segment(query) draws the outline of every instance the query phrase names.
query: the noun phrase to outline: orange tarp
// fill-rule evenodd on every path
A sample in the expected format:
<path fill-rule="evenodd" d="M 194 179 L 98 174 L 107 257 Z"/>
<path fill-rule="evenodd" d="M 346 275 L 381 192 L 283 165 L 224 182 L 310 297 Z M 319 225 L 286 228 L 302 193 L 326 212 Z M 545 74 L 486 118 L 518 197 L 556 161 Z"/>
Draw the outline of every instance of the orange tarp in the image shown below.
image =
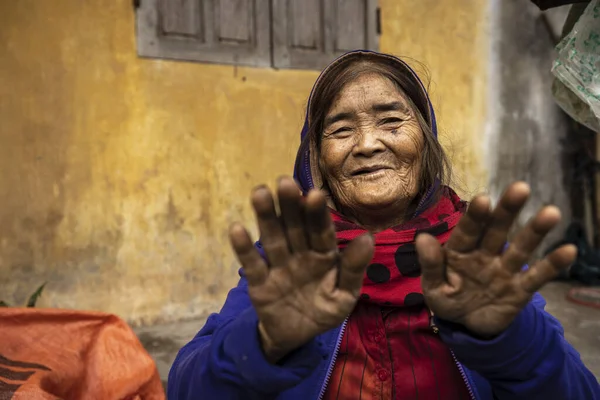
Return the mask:
<path fill-rule="evenodd" d="M 130 327 L 118 317 L 102 313 L 66 310 L 23 308 L 0 308 L 0 400 L 60 400 L 163 400 L 165 396 L 156 366 Z"/>

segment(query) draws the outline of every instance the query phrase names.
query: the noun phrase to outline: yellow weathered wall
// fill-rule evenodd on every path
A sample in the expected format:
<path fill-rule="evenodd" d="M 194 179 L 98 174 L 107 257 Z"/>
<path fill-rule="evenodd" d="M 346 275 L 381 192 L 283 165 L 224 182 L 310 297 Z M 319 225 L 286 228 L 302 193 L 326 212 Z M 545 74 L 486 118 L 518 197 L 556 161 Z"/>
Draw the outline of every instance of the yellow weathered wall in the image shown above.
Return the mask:
<path fill-rule="evenodd" d="M 226 229 L 231 222 L 240 220 L 253 225 L 247 194 L 256 183 L 273 183 L 278 175 L 290 173 L 306 98 L 317 73 L 313 71 L 283 71 L 141 59 L 135 55 L 134 16 L 130 1 L 102 0 L 23 0 L 0 2 L 0 282 L 0 299 L 21 303 L 42 281 L 49 281 L 41 306 L 103 310 L 121 315 L 133 323 L 147 323 L 198 315 L 217 308 L 236 279 L 237 266 L 227 243 Z M 456 148 L 455 160 L 459 174 L 471 185 L 482 183 L 482 165 L 472 145 L 480 142 L 484 71 L 482 47 L 478 44 L 484 5 L 474 0 L 400 2 L 395 0 L 383 0 L 383 51 L 414 57 L 428 64 L 435 81 L 434 100 L 439 107 L 441 123 Z"/>
<path fill-rule="evenodd" d="M 488 2 L 479 0 L 424 0 L 414 1 L 380 0 L 383 17 L 381 44 L 382 51 L 409 58 L 409 62 L 418 72 L 421 68 L 420 64 L 424 64 L 431 76 L 430 93 L 440 125 L 440 138 L 451 158 L 454 170 L 454 183 L 459 193 L 469 198 L 477 192 L 486 188 L 487 174 L 484 168 L 483 151 L 484 128 L 487 106 L 488 35 Z"/>

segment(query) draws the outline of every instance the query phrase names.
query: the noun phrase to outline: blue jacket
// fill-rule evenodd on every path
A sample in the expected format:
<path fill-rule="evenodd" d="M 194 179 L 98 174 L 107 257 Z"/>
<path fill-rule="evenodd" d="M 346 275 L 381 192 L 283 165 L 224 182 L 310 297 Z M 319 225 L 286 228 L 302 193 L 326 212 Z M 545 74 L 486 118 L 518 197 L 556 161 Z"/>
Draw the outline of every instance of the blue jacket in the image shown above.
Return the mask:
<path fill-rule="evenodd" d="M 209 316 L 206 324 L 191 342 L 181 349 L 170 371 L 168 383 L 168 399 L 173 400 L 255 400 L 317 400 L 324 390 L 328 376 L 338 350 L 341 331 L 341 326 L 319 336 L 287 357 L 281 365 L 271 365 L 263 356 L 257 330 L 258 319 L 249 299 L 246 280 L 242 277 L 236 287 L 230 291 L 221 312 Z M 600 385 L 592 373 L 584 366 L 579 355 L 565 339 L 560 323 L 544 310 L 545 300 L 537 293 L 533 299 L 522 311 L 508 329 L 492 341 L 481 341 L 443 321 L 437 321 L 442 339 L 454 352 L 460 369 L 475 400 L 524 400 L 600 400 Z"/>
<path fill-rule="evenodd" d="M 336 356 L 345 324 L 317 337 L 287 357 L 279 365 L 271 365 L 263 356 L 257 330 L 258 320 L 249 298 L 246 279 L 242 276 L 237 286 L 231 290 L 221 311 L 210 316 L 206 324 L 191 342 L 181 349 L 170 371 L 168 385 L 168 399 L 173 400 L 227 400 L 231 399 L 258 400 L 318 400 L 323 393 Z M 442 321 L 437 321 L 442 339 L 453 351 L 459 368 L 474 400 L 524 399 L 531 400 L 600 400 L 600 384 L 582 363 L 579 354 L 565 341 L 560 323 L 544 310 L 545 300 L 537 293 L 505 332 L 491 341 L 476 340 L 459 327 Z M 300 148 L 296 163 L 294 176 L 305 193 L 314 186 L 311 174 L 309 148 Z M 415 105 L 426 118 L 434 134 L 438 133 L 431 101 Z M 427 96 L 424 86 L 406 64 L 394 57 L 383 55 L 414 75 L 416 83 Z M 308 124 L 304 124 L 301 134 L 302 140 L 306 136 Z"/>

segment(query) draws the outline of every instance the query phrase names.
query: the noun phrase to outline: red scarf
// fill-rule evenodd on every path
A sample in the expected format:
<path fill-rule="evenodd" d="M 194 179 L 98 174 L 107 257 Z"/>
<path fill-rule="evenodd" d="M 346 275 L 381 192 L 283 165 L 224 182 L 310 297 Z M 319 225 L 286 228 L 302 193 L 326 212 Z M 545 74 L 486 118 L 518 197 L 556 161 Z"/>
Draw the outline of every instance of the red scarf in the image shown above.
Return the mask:
<path fill-rule="evenodd" d="M 361 292 L 361 299 L 384 306 L 393 306 L 397 307 L 418 305 L 424 303 L 420 280 L 420 271 L 415 246 L 415 239 L 418 234 L 426 232 L 437 237 L 441 243 L 445 243 L 449 237 L 452 228 L 456 225 L 466 209 L 466 202 L 462 201 L 454 191 L 448 187 L 442 187 L 440 197 L 435 204 L 414 218 L 400 225 L 385 230 L 375 235 L 375 252 L 371 263 L 367 269 Z M 367 231 L 363 228 L 348 220 L 339 213 L 332 211 L 332 215 L 337 233 L 338 243 L 341 249 L 352 240 Z"/>
<path fill-rule="evenodd" d="M 365 275 L 360 300 L 348 321 L 324 400 L 348 400 L 378 398 L 392 398 L 401 393 L 404 398 L 440 399 L 456 400 L 470 398 L 469 393 L 449 350 L 430 326 L 430 314 L 424 303 L 420 281 L 420 269 L 415 248 L 415 238 L 419 233 L 428 232 L 444 243 L 466 209 L 466 205 L 451 189 L 444 187 L 436 204 L 408 222 L 386 230 L 375 235 L 375 253 Z M 343 247 L 351 240 L 366 231 L 333 211 L 339 246 Z"/>

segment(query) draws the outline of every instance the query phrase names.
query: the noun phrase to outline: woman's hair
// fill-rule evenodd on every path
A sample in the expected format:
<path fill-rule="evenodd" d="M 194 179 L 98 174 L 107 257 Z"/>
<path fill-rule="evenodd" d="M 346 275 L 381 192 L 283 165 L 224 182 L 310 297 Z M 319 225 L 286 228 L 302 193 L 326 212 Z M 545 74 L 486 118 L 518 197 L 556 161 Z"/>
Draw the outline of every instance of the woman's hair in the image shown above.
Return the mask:
<path fill-rule="evenodd" d="M 413 110 L 423 133 L 424 141 L 422 160 L 419 179 L 419 191 L 414 201 L 419 202 L 432 188 L 437 189 L 449 182 L 451 171 L 450 163 L 443 149 L 432 130 L 429 103 L 424 89 L 412 71 L 408 67 L 390 57 L 375 54 L 363 53 L 355 53 L 341 59 L 336 63 L 330 66 L 326 72 L 320 77 L 313 90 L 307 114 L 308 122 L 308 132 L 300 146 L 299 154 L 304 154 L 310 147 L 311 140 L 314 143 L 319 160 L 324 121 L 329 109 L 344 86 L 353 81 L 362 75 L 376 73 L 388 79 L 395 84 L 398 90 L 405 95 L 409 104 Z M 327 184 L 323 179 L 323 189 L 328 189 Z M 428 196 L 433 202 L 436 196 Z M 298 157 L 299 162 L 304 157 Z"/>

